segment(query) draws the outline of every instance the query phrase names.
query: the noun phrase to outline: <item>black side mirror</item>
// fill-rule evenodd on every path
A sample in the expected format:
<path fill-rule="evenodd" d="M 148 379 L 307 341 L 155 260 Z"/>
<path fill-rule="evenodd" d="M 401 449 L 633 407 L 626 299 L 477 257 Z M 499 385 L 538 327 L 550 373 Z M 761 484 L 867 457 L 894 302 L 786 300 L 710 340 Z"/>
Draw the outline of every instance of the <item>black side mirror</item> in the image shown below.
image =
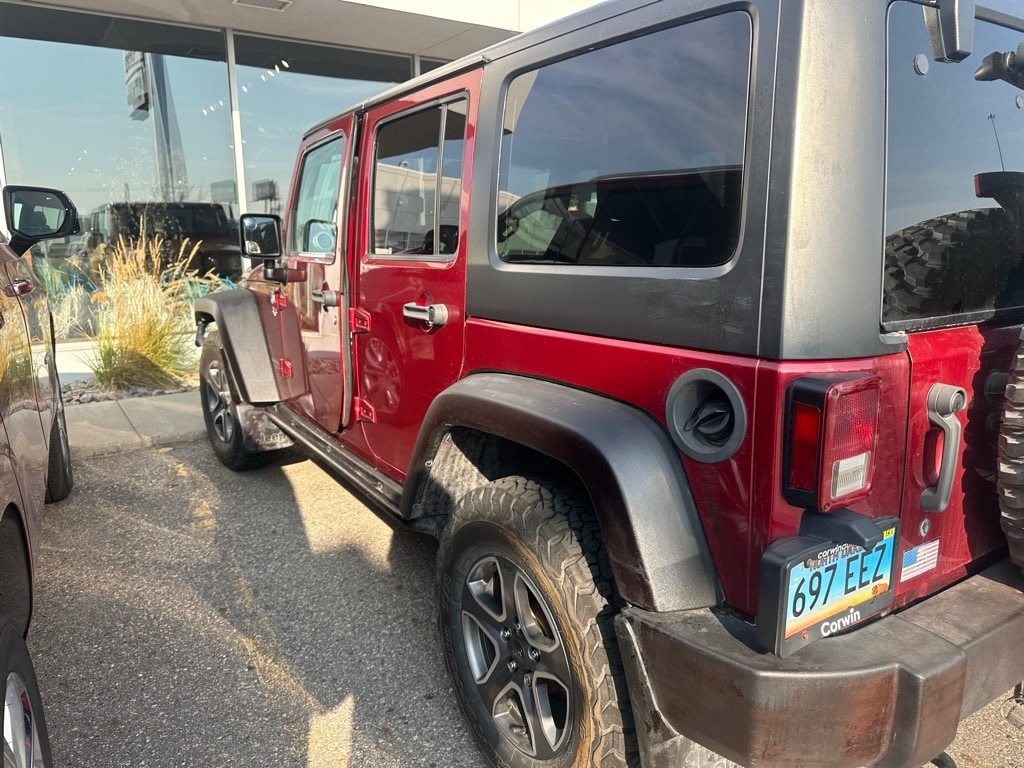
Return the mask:
<path fill-rule="evenodd" d="M 10 185 L 3 188 L 2 194 L 7 228 L 11 235 L 10 247 L 20 256 L 34 244 L 43 240 L 68 236 L 81 232 L 76 208 L 64 192 L 45 188 Z"/>
<path fill-rule="evenodd" d="M 270 260 L 280 258 L 282 254 L 281 239 L 281 220 L 279 216 L 267 214 L 243 214 L 240 219 L 240 230 L 242 251 L 245 256 L 255 259 Z"/>

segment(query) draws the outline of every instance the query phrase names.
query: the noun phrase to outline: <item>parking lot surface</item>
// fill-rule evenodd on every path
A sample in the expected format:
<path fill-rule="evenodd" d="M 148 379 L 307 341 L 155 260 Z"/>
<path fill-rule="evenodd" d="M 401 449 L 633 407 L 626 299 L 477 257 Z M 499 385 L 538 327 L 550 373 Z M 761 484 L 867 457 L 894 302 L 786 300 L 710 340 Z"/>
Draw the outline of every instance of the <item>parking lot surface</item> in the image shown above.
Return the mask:
<path fill-rule="evenodd" d="M 393 531 L 311 462 L 291 463 L 242 475 L 221 467 L 204 442 L 170 449 L 148 450 L 76 462 L 77 486 L 69 501 L 46 509 L 38 572 L 36 614 L 30 640 L 44 698 L 56 765 L 66 768 L 197 766 L 403 766 L 478 768 L 480 760 L 454 703 L 435 638 L 432 584 L 435 548 L 432 540 L 404 530 Z"/>
<path fill-rule="evenodd" d="M 46 508 L 39 554 L 36 611 L 30 642 L 42 689 L 57 768 L 160 768 L 175 766 L 345 768 L 478 768 L 483 764 L 454 702 L 437 643 L 433 602 L 435 544 L 431 539 L 386 524 L 315 464 L 295 456 L 280 465 L 238 475 L 220 466 L 204 441 L 75 461 L 77 487 L 69 500 Z M 960 768 L 1019 768 L 1024 765 L 1024 737 L 1002 720 L 999 701 L 966 722 L 950 752 Z"/>

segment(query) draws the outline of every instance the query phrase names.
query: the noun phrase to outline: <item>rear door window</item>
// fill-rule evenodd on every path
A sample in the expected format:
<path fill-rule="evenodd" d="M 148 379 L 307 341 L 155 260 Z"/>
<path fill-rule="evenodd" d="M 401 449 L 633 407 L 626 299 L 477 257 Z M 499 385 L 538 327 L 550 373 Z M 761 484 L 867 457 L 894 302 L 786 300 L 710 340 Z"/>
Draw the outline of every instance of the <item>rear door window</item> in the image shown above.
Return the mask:
<path fill-rule="evenodd" d="M 897 330 L 975 323 L 999 315 L 1018 315 L 1024 307 L 1024 270 L 1020 264 L 1024 246 L 1024 90 L 1000 79 L 990 80 L 980 69 L 989 53 L 1013 53 L 1024 40 L 1022 32 L 979 19 L 975 24 L 973 54 L 960 64 L 934 61 L 921 6 L 899 1 L 890 9 L 889 26 L 886 220 L 883 328 Z"/>
<path fill-rule="evenodd" d="M 462 183 L 462 160 L 465 141 L 467 100 L 460 99 L 399 117 L 383 124 L 377 133 L 373 189 L 373 257 L 393 256 L 402 259 L 447 261 L 455 257 L 459 239 L 459 224 Z"/>

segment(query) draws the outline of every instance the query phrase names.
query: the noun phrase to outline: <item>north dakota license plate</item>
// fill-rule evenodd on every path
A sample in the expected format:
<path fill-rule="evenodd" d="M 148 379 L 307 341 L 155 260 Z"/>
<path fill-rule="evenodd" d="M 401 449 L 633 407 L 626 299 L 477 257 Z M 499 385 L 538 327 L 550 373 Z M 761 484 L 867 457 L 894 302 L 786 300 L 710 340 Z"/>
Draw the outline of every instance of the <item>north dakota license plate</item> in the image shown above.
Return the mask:
<path fill-rule="evenodd" d="M 850 544 L 796 538 L 784 541 L 766 561 L 775 563 L 777 576 L 766 579 L 763 568 L 762 586 L 775 594 L 769 599 L 774 605 L 774 621 L 770 621 L 775 652 L 784 657 L 811 642 L 843 631 L 879 614 L 892 603 L 898 523 L 894 517 L 880 520 L 881 540 L 869 549 Z M 768 633 L 758 632 L 763 644 Z M 759 614 L 759 625 L 769 617 Z"/>

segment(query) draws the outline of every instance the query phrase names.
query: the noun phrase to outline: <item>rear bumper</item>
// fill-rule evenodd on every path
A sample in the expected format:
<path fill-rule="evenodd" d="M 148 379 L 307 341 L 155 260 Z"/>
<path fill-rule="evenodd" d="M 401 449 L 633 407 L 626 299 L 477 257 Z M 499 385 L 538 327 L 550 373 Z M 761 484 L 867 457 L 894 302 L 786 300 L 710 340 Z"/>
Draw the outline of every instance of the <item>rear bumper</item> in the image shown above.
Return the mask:
<path fill-rule="evenodd" d="M 878 766 L 888 768 L 916 768 L 940 753 L 955 737 L 958 723 L 1024 678 L 1024 578 L 1007 560 L 919 604 L 844 635 L 813 643 L 785 660 L 759 649 L 752 626 L 709 609 L 661 614 L 626 608 L 616 620 L 645 768 L 685 765 L 693 740 L 745 766 L 790 768 Z"/>

